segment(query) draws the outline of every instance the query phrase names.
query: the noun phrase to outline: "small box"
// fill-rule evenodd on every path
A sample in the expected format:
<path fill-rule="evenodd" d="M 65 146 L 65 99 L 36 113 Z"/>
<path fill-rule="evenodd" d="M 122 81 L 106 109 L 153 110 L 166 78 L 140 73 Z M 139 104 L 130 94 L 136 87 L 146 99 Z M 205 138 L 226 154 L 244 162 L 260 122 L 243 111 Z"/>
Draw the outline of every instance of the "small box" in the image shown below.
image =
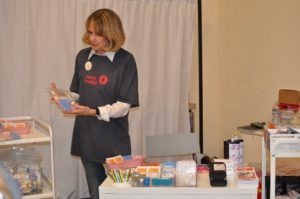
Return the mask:
<path fill-rule="evenodd" d="M 71 101 L 69 99 L 65 98 L 59 98 L 59 103 L 63 110 L 66 111 L 71 111 L 72 110 Z"/>
<path fill-rule="evenodd" d="M 7 131 L 12 133 L 23 134 L 27 134 L 31 132 L 31 125 L 25 122 L 11 121 L 0 121 L 0 133 Z"/>
<path fill-rule="evenodd" d="M 227 185 L 226 170 L 226 166 L 224 162 L 211 162 L 209 165 L 209 173 L 210 185 L 213 187 L 223 187 Z"/>
<path fill-rule="evenodd" d="M 160 178 L 154 177 L 156 178 L 152 178 L 151 181 L 151 185 L 154 186 L 163 186 L 161 187 L 166 186 L 174 186 L 174 177 L 172 178 Z"/>
<path fill-rule="evenodd" d="M 136 172 L 138 172 L 138 173 L 146 175 L 146 177 L 154 178 L 155 177 L 160 177 L 161 167 L 162 166 L 137 166 L 136 168 Z"/>
<path fill-rule="evenodd" d="M 196 162 L 193 160 L 181 160 L 176 162 L 176 175 L 175 180 L 177 188 L 178 187 L 190 187 L 197 186 L 197 175 Z"/>
<path fill-rule="evenodd" d="M 143 165 L 145 157 L 143 156 L 138 155 L 134 155 L 130 158 L 132 159 L 125 159 L 123 156 L 123 161 L 119 163 L 111 162 L 106 162 L 107 169 L 111 171 L 111 170 L 124 169 L 131 168 L 135 168 L 139 166 Z"/>
<path fill-rule="evenodd" d="M 289 104 L 298 105 L 300 101 L 300 91 L 294 90 L 281 89 L 279 90 L 278 103 L 283 104 Z"/>
<path fill-rule="evenodd" d="M 229 159 L 214 159 L 214 162 L 221 162 L 225 163 L 226 167 L 226 175 L 229 176 L 234 175 L 235 171 L 234 171 L 235 169 L 233 161 Z"/>

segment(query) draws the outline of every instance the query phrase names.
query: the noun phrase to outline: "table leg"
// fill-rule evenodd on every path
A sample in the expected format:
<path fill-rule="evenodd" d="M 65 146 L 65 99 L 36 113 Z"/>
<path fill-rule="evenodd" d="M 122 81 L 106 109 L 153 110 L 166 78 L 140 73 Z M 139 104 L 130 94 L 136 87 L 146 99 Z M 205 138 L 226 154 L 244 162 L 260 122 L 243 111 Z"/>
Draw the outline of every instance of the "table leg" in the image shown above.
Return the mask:
<path fill-rule="evenodd" d="M 272 153 L 274 152 L 271 152 L 270 157 L 270 198 L 273 199 L 275 198 L 275 194 L 276 180 L 276 158 L 275 154 Z"/>
<path fill-rule="evenodd" d="M 262 154 L 261 158 L 262 168 L 261 181 L 262 179 L 262 199 L 265 199 L 266 198 L 265 185 L 266 168 L 266 152 L 264 138 L 262 138 L 262 145 L 261 150 L 262 148 L 261 154 Z"/>

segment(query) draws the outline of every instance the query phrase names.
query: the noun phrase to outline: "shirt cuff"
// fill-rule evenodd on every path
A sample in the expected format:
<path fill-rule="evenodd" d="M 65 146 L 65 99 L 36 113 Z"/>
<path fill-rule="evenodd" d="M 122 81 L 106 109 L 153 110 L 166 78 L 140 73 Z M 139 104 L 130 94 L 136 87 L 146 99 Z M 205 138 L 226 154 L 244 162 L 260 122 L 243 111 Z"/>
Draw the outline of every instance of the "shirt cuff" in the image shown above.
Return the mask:
<path fill-rule="evenodd" d="M 71 94 L 75 102 L 78 102 L 79 98 L 79 94 L 75 93 L 76 92 L 71 92 Z"/>
<path fill-rule="evenodd" d="M 100 120 L 103 120 L 107 122 L 111 121 L 110 120 L 110 118 L 116 118 L 125 116 L 128 112 L 131 105 L 127 103 L 117 101 L 117 102 L 111 105 L 107 104 L 108 105 L 98 107 L 100 115 L 96 117 Z"/>

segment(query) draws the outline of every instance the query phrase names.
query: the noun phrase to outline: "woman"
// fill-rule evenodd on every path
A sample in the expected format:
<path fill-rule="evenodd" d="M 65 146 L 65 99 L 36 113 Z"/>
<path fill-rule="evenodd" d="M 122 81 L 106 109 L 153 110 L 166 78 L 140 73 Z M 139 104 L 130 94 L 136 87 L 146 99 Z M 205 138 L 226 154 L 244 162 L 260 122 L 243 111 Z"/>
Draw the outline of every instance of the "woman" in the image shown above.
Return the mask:
<path fill-rule="evenodd" d="M 85 25 L 86 31 L 83 37 L 83 41 L 91 47 L 83 49 L 78 53 L 76 58 L 74 75 L 70 87 L 71 92 L 78 94 L 78 103 L 72 104 L 72 111 L 64 111 L 64 113 L 72 114 L 76 115 L 72 139 L 71 154 L 80 157 L 84 166 L 90 194 L 92 198 L 99 198 L 98 187 L 106 177 L 105 170 L 103 164 L 108 157 L 131 154 L 131 148 L 129 132 L 128 115 L 129 108 L 139 106 L 138 91 L 138 77 L 136 63 L 133 55 L 121 47 L 125 41 L 125 36 L 120 18 L 116 13 L 108 9 L 99 9 L 91 14 L 87 19 Z"/>

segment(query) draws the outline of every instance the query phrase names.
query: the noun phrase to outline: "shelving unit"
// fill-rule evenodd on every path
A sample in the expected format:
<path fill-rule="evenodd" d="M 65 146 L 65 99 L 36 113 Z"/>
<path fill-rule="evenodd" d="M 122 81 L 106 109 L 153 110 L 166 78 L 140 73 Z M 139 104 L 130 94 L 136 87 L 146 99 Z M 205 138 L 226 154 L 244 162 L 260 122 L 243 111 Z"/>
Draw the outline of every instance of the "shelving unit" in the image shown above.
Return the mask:
<path fill-rule="evenodd" d="M 263 138 L 262 139 L 262 195 L 263 199 L 267 198 L 266 197 L 265 186 L 265 181 L 266 171 L 267 153 L 269 153 L 270 165 L 270 199 L 274 199 L 275 197 L 276 174 L 276 158 L 293 158 L 300 157 L 300 134 L 277 134 L 274 132 L 270 133 L 266 131 Z"/>
<path fill-rule="evenodd" d="M 50 162 L 51 172 L 50 176 L 46 176 L 42 172 L 42 193 L 33 194 L 25 195 L 21 198 L 26 199 L 34 199 L 51 198 L 55 198 L 54 172 L 54 164 L 53 159 L 54 161 L 53 150 L 53 142 L 52 131 L 51 126 L 47 124 L 36 118 L 29 116 L 24 116 L 22 117 L 18 117 L 0 118 L 1 121 L 25 122 L 31 126 L 31 132 L 27 134 L 21 134 L 21 139 L 16 140 L 4 141 L 0 141 L 0 147 L 15 146 L 30 144 L 36 144 L 49 145 L 50 151 Z"/>

